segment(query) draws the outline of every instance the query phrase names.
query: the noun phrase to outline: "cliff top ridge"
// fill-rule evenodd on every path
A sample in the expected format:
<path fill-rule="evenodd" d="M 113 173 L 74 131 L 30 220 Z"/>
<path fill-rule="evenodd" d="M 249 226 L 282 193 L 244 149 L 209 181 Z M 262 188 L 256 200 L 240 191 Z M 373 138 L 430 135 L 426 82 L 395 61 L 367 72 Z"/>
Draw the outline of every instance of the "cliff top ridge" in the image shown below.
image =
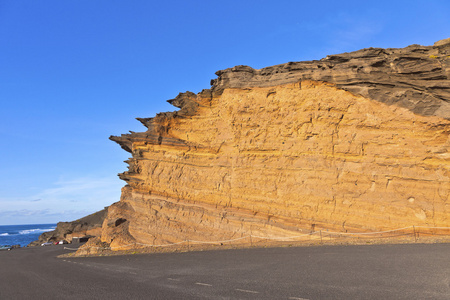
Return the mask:
<path fill-rule="evenodd" d="M 391 105 L 394 104 L 409 109 L 415 113 L 427 116 L 433 115 L 445 118 L 450 118 L 450 38 L 438 41 L 431 46 L 411 45 L 404 48 L 368 48 L 352 52 L 328 56 L 320 60 L 296 62 L 291 62 L 259 69 L 254 69 L 248 66 L 238 66 L 215 72 L 218 78 L 211 81 L 212 91 L 219 94 L 227 88 L 264 87 L 296 82 L 303 80 L 312 80 L 329 82 L 344 90 Z"/>

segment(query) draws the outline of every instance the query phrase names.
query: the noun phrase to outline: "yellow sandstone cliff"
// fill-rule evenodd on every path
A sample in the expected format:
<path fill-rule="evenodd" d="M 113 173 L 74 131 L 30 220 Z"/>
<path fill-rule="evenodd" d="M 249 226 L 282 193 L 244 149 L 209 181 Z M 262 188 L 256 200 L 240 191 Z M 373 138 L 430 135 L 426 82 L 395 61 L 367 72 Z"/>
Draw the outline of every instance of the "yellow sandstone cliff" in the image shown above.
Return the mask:
<path fill-rule="evenodd" d="M 110 137 L 130 153 L 129 170 L 119 175 L 126 183 L 120 201 L 110 206 L 102 230 L 101 240 L 115 247 L 140 244 L 155 245 L 181 242 L 185 240 L 214 241 L 243 237 L 250 234 L 271 237 L 289 237 L 313 228 L 344 232 L 368 232 L 412 226 L 450 227 L 450 128 L 449 39 L 427 47 L 415 45 L 402 49 L 367 49 L 328 57 L 320 61 L 290 63 L 258 70 L 243 66 L 217 72 L 218 78 L 212 81 L 212 88 L 197 94 L 187 92 L 168 102 L 182 109 L 176 112 L 160 114 L 151 119 L 138 119 L 149 129 L 145 132 Z"/>

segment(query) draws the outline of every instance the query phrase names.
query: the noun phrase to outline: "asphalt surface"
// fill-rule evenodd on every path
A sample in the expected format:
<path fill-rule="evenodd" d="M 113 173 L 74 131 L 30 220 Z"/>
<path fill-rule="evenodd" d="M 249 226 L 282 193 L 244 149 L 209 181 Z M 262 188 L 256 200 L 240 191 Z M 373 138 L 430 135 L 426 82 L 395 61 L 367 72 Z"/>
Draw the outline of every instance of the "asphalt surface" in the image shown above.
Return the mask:
<path fill-rule="evenodd" d="M 334 246 L 287 248 L 270 248 L 178 253 L 150 254 L 122 256 L 79 258 L 55 258 L 60 254 L 69 252 L 63 249 L 64 245 L 17 249 L 9 251 L 0 251 L 0 299 L 228 299 L 450 299 L 450 244 L 414 244 L 408 245 Z"/>

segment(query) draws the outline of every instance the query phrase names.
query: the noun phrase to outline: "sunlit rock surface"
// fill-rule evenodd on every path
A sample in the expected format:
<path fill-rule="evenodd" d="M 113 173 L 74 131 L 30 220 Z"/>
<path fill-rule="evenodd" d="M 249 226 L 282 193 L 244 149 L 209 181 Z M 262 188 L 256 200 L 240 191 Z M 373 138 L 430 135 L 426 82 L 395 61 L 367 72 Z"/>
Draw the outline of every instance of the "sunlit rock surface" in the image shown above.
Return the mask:
<path fill-rule="evenodd" d="M 310 228 L 363 232 L 394 229 L 409 226 L 450 226 L 450 81 L 450 40 L 446 39 L 431 46 L 414 45 L 401 49 L 365 49 L 355 52 L 329 56 L 319 61 L 289 63 L 257 70 L 243 65 L 217 72 L 218 78 L 212 81 L 212 87 L 197 94 L 185 92 L 168 102 L 181 109 L 176 112 L 162 113 L 153 118 L 139 120 L 149 129 L 145 132 L 110 137 L 133 156 L 128 160 L 129 170 L 119 175 L 128 184 L 123 188 L 121 200 L 109 207 L 102 229 L 101 241 L 116 247 L 126 248 L 135 243 L 156 245 L 179 242 L 184 240 L 213 241 L 242 237 L 250 234 L 271 237 L 291 236 Z"/>

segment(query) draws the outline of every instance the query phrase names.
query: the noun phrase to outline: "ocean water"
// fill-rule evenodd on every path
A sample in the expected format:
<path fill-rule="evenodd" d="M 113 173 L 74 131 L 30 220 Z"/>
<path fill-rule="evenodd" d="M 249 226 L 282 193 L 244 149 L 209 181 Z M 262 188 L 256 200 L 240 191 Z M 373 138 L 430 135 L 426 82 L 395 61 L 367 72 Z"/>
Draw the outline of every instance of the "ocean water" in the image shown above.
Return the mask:
<path fill-rule="evenodd" d="M 40 235 L 44 232 L 51 231 L 56 228 L 56 224 L 30 224 L 26 225 L 0 225 L 0 245 L 15 245 L 19 244 L 22 248 L 27 245 L 31 242 L 37 240 Z"/>

